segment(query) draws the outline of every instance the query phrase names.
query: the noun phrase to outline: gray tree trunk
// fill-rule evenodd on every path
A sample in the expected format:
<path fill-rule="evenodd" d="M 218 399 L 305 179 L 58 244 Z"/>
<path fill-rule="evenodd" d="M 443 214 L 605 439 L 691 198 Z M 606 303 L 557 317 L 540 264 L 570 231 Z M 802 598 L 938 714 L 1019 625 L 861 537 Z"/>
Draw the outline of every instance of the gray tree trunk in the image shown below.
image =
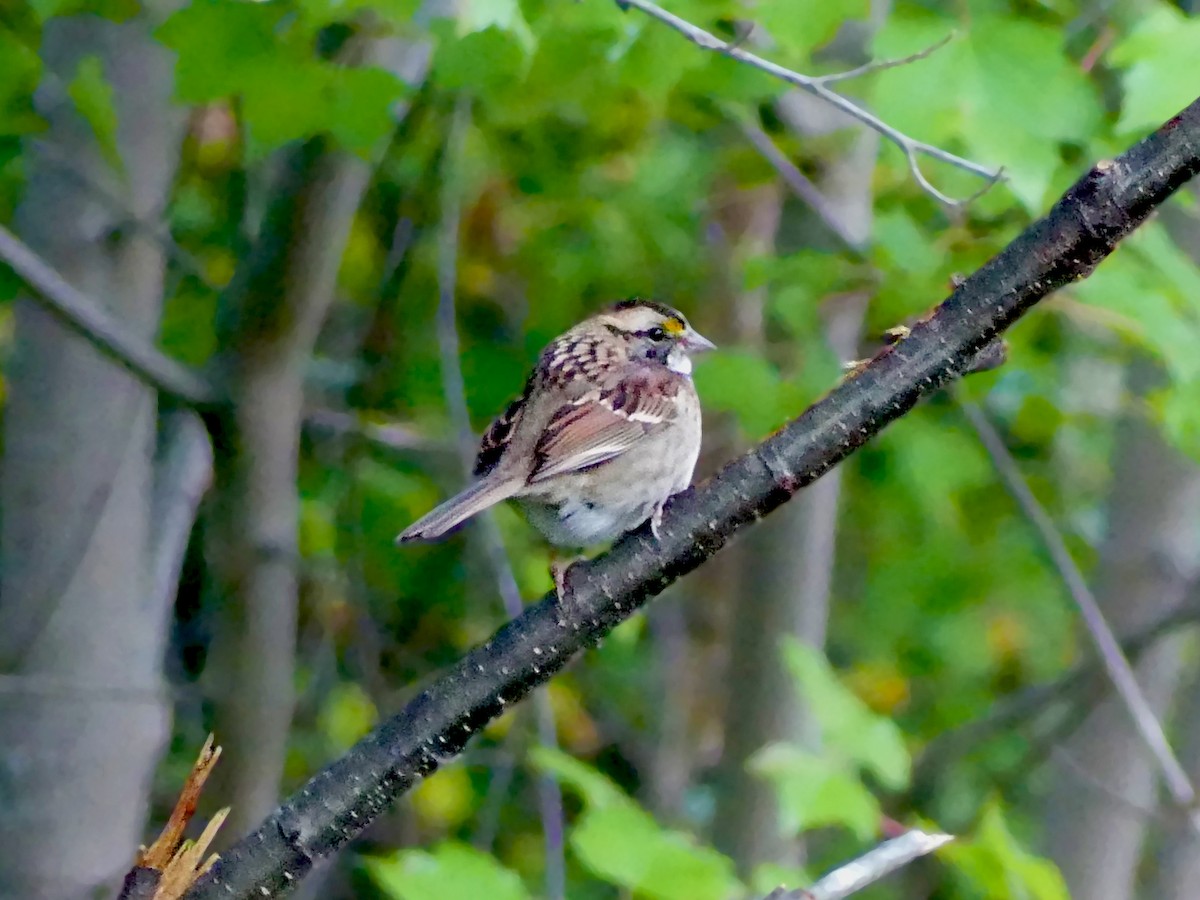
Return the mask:
<path fill-rule="evenodd" d="M 1113 483 L 1108 512 L 1108 532 L 1096 574 L 1096 596 L 1116 633 L 1129 633 L 1181 603 L 1190 577 L 1186 574 L 1197 549 L 1195 524 L 1200 516 L 1200 471 L 1165 443 L 1158 429 L 1144 417 L 1135 400 L 1121 425 L 1113 463 Z M 1137 811 L 1154 809 L 1158 771 L 1118 700 L 1111 698 L 1102 703 L 1063 747 L 1071 769 L 1055 779 L 1048 806 L 1047 837 L 1052 857 L 1062 870 L 1073 896 L 1093 900 L 1127 900 L 1133 896 L 1146 830 L 1146 815 Z M 1138 680 L 1160 718 L 1168 708 L 1180 674 L 1180 643 L 1167 639 L 1145 655 L 1137 667 Z M 1131 394 L 1142 397 L 1152 377 L 1147 363 L 1133 366 Z"/>
<path fill-rule="evenodd" d="M 1157 856 L 1157 865 L 1147 867 L 1149 886 L 1143 895 L 1161 900 L 1193 900 L 1200 885 L 1200 840 L 1191 824 L 1182 815 L 1166 816 L 1159 829 L 1162 833 L 1161 849 Z M 1182 700 L 1176 715 L 1181 760 L 1194 785 L 1200 783 L 1200 673 L 1193 662 L 1192 676 L 1180 692 Z M 1200 602 L 1200 596 L 1192 596 L 1191 603 Z"/>
<path fill-rule="evenodd" d="M 78 898 L 121 877 L 140 842 L 150 779 L 168 733 L 169 709 L 161 675 L 170 597 L 155 593 L 153 501 L 157 402 L 154 393 L 26 300 L 15 309 L 15 356 L 9 377 L 0 496 L 4 517 L 0 537 L 0 659 L 22 688 L 0 694 L 0 896 L 30 898 Z M 79 289 L 106 301 L 131 330 L 151 339 L 161 310 L 164 264 L 162 251 L 136 228 L 116 232 L 121 215 L 99 201 L 59 167 L 64 162 L 119 197 L 135 216 L 152 220 L 162 210 L 173 174 L 183 118 L 169 104 L 172 83 L 170 58 L 150 41 L 144 19 L 118 25 L 90 17 L 54 20 L 46 27 L 42 52 L 49 73 L 39 91 L 38 104 L 51 126 L 43 138 L 56 146 L 55 162 L 31 152 L 27 195 L 18 213 L 17 230 Z M 74 112 L 64 90 L 82 56 L 97 54 L 113 87 L 119 122 L 118 144 L 127 180 L 108 170 L 86 125 Z"/>

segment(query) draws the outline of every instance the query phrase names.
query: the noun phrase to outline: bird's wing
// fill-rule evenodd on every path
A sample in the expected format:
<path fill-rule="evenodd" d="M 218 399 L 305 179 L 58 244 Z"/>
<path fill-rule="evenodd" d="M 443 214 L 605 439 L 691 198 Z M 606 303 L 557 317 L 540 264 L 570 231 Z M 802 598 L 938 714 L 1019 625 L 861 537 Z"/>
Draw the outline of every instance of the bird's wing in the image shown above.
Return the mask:
<path fill-rule="evenodd" d="M 508 447 L 517 428 L 522 420 L 527 400 L 534 387 L 536 372 L 528 380 L 521 396 L 511 402 L 505 410 L 489 427 L 482 437 L 473 468 L 473 476 L 484 477 L 496 468 Z"/>
<path fill-rule="evenodd" d="M 527 483 L 534 484 L 559 475 L 583 470 L 615 458 L 635 447 L 645 436 L 670 424 L 675 415 L 674 395 L 678 389 L 677 376 L 664 369 L 638 369 L 625 375 L 611 385 L 595 388 L 562 408 L 550 420 L 535 446 L 536 461 Z"/>

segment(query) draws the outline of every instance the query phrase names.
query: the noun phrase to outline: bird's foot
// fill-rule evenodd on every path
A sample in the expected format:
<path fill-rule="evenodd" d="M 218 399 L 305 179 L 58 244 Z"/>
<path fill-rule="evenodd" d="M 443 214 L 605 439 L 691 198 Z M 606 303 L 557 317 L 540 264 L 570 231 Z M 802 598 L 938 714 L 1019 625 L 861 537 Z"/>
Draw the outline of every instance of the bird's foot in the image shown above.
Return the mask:
<path fill-rule="evenodd" d="M 568 595 L 567 575 L 570 568 L 584 557 L 577 556 L 567 560 L 555 559 L 550 562 L 550 572 L 554 582 L 557 601 L 561 607 L 568 604 Z"/>
<path fill-rule="evenodd" d="M 656 504 L 650 518 L 650 531 L 656 542 L 661 545 L 662 541 L 662 536 L 660 531 L 662 520 L 665 501 Z"/>

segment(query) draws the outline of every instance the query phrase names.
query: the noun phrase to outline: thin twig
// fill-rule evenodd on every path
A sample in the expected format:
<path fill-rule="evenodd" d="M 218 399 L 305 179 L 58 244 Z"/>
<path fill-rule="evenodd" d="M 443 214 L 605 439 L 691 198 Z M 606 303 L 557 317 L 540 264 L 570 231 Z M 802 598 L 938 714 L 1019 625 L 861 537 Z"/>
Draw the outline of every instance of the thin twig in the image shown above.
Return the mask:
<path fill-rule="evenodd" d="M 1193 828 L 1200 832 L 1200 811 L 1196 807 L 1197 794 L 1189 778 L 1174 753 L 1157 718 L 1139 685 L 1133 670 L 1103 615 L 1099 605 L 1051 518 L 1032 493 L 999 434 L 983 412 L 973 404 L 960 399 L 957 403 L 990 457 L 997 472 L 1023 513 L 1033 526 L 1077 607 L 1097 649 L 1106 671 L 1141 738 L 1157 763 L 1174 803 L 1187 812 Z"/>
<path fill-rule="evenodd" d="M 915 180 L 927 193 L 948 206 L 956 207 L 968 202 L 952 198 L 935 188 L 920 170 L 918 156 L 925 155 L 986 179 L 988 188 L 1002 177 L 1002 170 L 995 171 L 930 144 L 915 140 L 825 85 L 831 76 L 818 77 L 805 75 L 762 58 L 732 43 L 723 40 L 662 8 L 649 0 L 615 0 L 622 9 L 633 7 L 675 30 L 699 47 L 736 59 L 816 96 L 892 141 L 904 154 Z"/>
<path fill-rule="evenodd" d="M 929 57 L 956 38 L 958 33 L 952 31 L 937 42 L 924 49 L 903 57 L 892 59 L 871 61 L 848 71 L 813 77 L 814 81 L 826 85 L 866 76 L 881 71 L 906 65 Z"/>
<path fill-rule="evenodd" d="M 441 443 L 399 422 L 372 422 L 354 413 L 327 408 L 317 408 L 309 412 L 304 419 L 304 427 L 318 431 L 327 432 L 334 436 L 352 436 L 384 449 L 397 452 L 425 451 L 446 449 Z"/>
<path fill-rule="evenodd" d="M 1023 722 L 1037 716 L 1058 702 L 1069 700 L 1103 674 L 1102 662 L 1089 658 L 1055 680 L 1031 686 L 998 701 L 984 716 L 967 722 L 935 737 L 924 749 L 917 762 L 914 783 L 919 784 L 941 772 L 954 761 L 993 736 L 1006 733 Z M 1200 618 L 1200 596 L 1196 600 L 1186 601 L 1141 629 L 1121 639 L 1122 648 L 1129 659 L 1136 660 L 1165 636 L 1187 626 L 1194 626 Z M 1111 682 L 1105 680 L 1101 700 L 1111 686 Z M 1019 770 L 1026 773 L 1030 767 L 1022 765 Z"/>
<path fill-rule="evenodd" d="M 476 442 L 470 423 L 460 359 L 455 304 L 461 207 L 461 183 L 457 172 L 471 115 L 470 99 L 463 94 L 456 103 L 446 147 L 446 164 L 449 169 L 443 180 L 442 219 L 439 231 L 438 266 L 439 302 L 437 316 L 437 328 L 444 394 L 458 437 L 457 442 L 464 469 L 469 476 L 473 466 Z M 565 894 L 564 821 L 561 788 L 551 774 L 542 773 L 537 776 L 539 810 L 544 831 L 546 896 L 551 900 L 561 900 Z M 489 512 L 479 518 L 482 543 L 507 615 L 511 619 L 517 618 L 523 609 L 519 588 L 499 530 Z M 542 747 L 557 748 L 554 718 L 548 694 L 541 690 L 534 698 L 537 740 Z"/>
<path fill-rule="evenodd" d="M 1060 744 L 1055 744 L 1050 751 L 1050 759 L 1075 778 L 1089 791 L 1105 799 L 1114 809 L 1129 818 L 1139 821 L 1149 820 L 1163 825 L 1168 821 L 1168 817 L 1160 808 L 1149 808 L 1127 797 L 1086 769 L 1083 764 Z"/>
<path fill-rule="evenodd" d="M 41 305 L 73 331 L 156 390 L 189 406 L 202 408 L 219 404 L 221 394 L 209 380 L 163 353 L 115 319 L 99 304 L 76 289 L 10 231 L 0 225 L 0 258 L 31 288 L 33 296 Z"/>
<path fill-rule="evenodd" d="M 954 840 L 953 835 L 926 832 L 913 829 L 896 838 L 883 842 L 865 854 L 841 866 L 823 877 L 809 888 L 788 890 L 779 887 L 764 900 L 840 900 L 866 888 L 913 861 L 934 851 Z"/>
<path fill-rule="evenodd" d="M 759 153 L 774 169 L 793 194 L 810 208 L 827 228 L 848 251 L 861 258 L 863 254 L 862 243 L 854 238 L 844 226 L 835 210 L 817 187 L 775 144 L 768 133 L 744 116 L 736 116 L 736 120 L 744 136 Z"/>

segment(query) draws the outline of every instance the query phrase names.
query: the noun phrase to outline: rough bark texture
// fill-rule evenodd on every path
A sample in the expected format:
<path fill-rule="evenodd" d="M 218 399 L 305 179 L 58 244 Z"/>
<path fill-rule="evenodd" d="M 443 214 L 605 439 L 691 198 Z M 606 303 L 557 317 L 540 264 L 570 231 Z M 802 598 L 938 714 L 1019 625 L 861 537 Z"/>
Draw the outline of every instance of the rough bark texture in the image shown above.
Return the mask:
<path fill-rule="evenodd" d="M 156 401 L 153 391 L 26 299 L 16 306 L 15 358 L 9 379 L 0 503 L 3 507 L 0 654 L 5 670 L 28 679 L 29 692 L 4 692 L 0 705 L 0 895 L 27 898 L 77 898 L 119 881 L 139 843 L 151 774 L 168 733 L 169 713 L 161 677 L 169 604 L 153 590 L 152 527 Z M 170 105 L 170 59 L 150 42 L 144 20 L 119 25 L 82 16 L 47 25 L 42 53 L 51 74 L 39 90 L 39 104 L 51 127 L 45 136 L 72 165 L 122 198 L 134 215 L 151 220 L 161 211 L 172 176 L 182 121 Z M 90 197 L 53 162 L 34 152 L 17 228 L 75 286 L 110 303 L 113 313 L 135 334 L 152 337 L 160 312 L 164 263 L 160 249 L 136 230 L 116 233 L 117 215 Z M 98 55 L 112 84 L 120 122 L 118 142 L 128 179 L 119 178 L 104 164 L 86 124 L 75 114 L 63 88 L 86 53 Z"/>
<path fill-rule="evenodd" d="M 1200 170 L 1200 100 L 1122 156 L 1095 166 L 1041 219 L 964 282 L 936 312 L 790 424 L 700 486 L 678 495 L 665 511 L 657 540 L 646 527 L 620 540 L 610 552 L 567 571 L 564 601 L 549 595 L 462 658 L 405 707 L 314 778 L 268 817 L 258 830 L 237 843 L 187 895 L 190 900 L 249 898 L 288 892 L 320 860 L 336 852 L 417 781 L 459 753 L 472 736 L 672 583 L 710 559 L 732 535 L 782 505 L 933 391 L 973 364 L 978 351 L 1055 289 L 1089 273 L 1158 206 Z"/>
<path fill-rule="evenodd" d="M 1197 550 L 1194 524 L 1200 516 L 1200 470 L 1166 444 L 1158 428 L 1148 421 L 1137 403 L 1123 421 L 1113 462 L 1113 484 L 1108 513 L 1108 531 L 1096 575 L 1096 596 L 1117 633 L 1130 633 L 1180 605 L 1190 582 L 1189 568 Z M 1101 704 L 1063 747 L 1073 770 L 1057 778 L 1049 800 L 1047 829 L 1052 855 L 1062 871 L 1074 896 L 1098 900 L 1126 900 L 1134 896 L 1147 822 L 1137 809 L 1151 810 L 1155 804 L 1157 770 L 1121 701 L 1112 697 Z M 1174 637 L 1150 649 L 1137 664 L 1138 679 L 1160 721 L 1168 708 L 1180 674 L 1180 642 Z M 1136 398 L 1144 397 L 1148 381 L 1147 364 L 1135 366 L 1133 391 Z"/>

